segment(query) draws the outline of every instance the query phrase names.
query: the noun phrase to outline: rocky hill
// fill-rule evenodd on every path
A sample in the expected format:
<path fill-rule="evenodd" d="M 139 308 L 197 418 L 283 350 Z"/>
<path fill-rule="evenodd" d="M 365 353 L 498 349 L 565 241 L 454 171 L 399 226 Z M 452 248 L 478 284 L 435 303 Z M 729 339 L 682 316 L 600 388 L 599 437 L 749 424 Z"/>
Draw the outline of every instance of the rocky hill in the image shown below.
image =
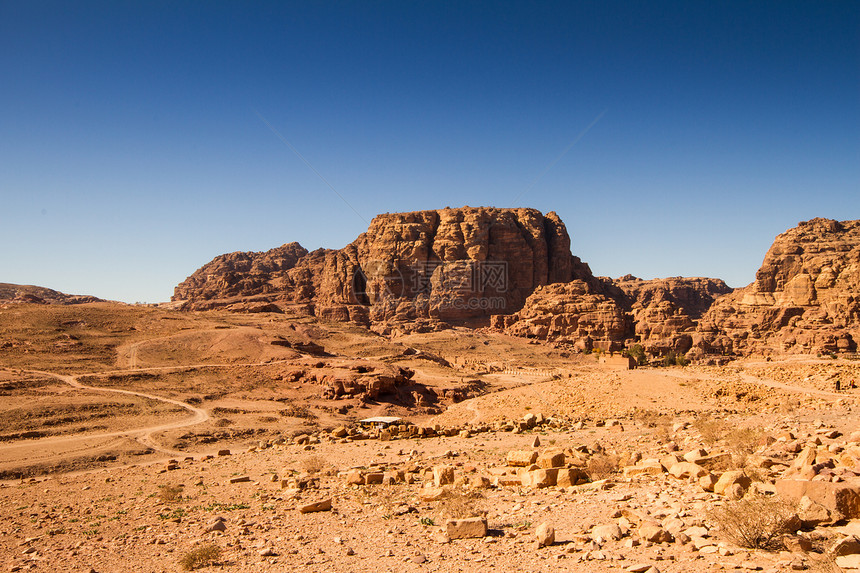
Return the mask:
<path fill-rule="evenodd" d="M 856 351 L 860 322 L 860 222 L 813 219 L 778 236 L 768 253 L 753 285 L 734 291 L 720 279 L 679 277 L 645 280 L 628 275 L 615 280 L 593 276 L 587 264 L 571 254 L 567 228 L 555 213 L 542 214 L 534 209 L 461 208 L 378 215 L 365 232 L 343 249 L 308 251 L 294 242 L 263 253 L 229 253 L 215 258 L 177 286 L 173 300 L 190 309 L 225 308 L 244 311 L 277 311 L 282 305 L 301 303 L 312 313 L 325 320 L 357 322 L 382 333 L 434 330 L 451 324 L 486 325 L 509 334 L 568 344 L 579 350 L 619 350 L 637 343 L 653 358 L 677 353 L 696 359 L 710 355 L 739 356 L 754 354 Z"/>
<path fill-rule="evenodd" d="M 379 330 L 434 328 L 445 322 L 458 322 L 518 310 L 537 286 L 579 278 L 594 281 L 589 268 L 570 253 L 570 240 L 563 222 L 554 212 L 544 215 L 533 209 L 462 208 L 378 215 L 365 233 L 342 249 L 309 252 L 295 242 L 263 253 L 234 253 L 218 256 L 176 287 L 173 301 L 187 301 L 187 308 L 200 309 L 257 302 L 311 302 L 316 315 L 324 319 L 372 324 Z"/>
<path fill-rule="evenodd" d="M 664 356 L 671 352 L 678 354 L 686 354 L 693 345 L 697 322 L 718 298 L 734 291 L 720 279 L 675 277 L 662 279 L 644 280 L 628 275 L 614 281 L 615 285 L 623 291 L 633 319 L 635 340 L 642 345 L 646 353 L 653 356 Z"/>
<path fill-rule="evenodd" d="M 78 304 L 90 302 L 98 302 L 102 300 L 92 296 L 84 295 L 71 295 L 43 287 L 28 285 L 22 285 L 7 283 L 0 283 L 0 302 L 32 303 L 39 304 Z"/>
<path fill-rule="evenodd" d="M 696 349 L 699 354 L 714 353 L 733 355 L 799 353 L 855 352 L 860 338 L 860 221 L 839 221 L 817 218 L 802 223 L 778 236 L 767 253 L 754 283 L 718 300 L 702 317 L 699 327 L 702 338 Z"/>
<path fill-rule="evenodd" d="M 521 311 L 512 315 L 493 317 L 493 327 L 511 334 L 570 344 L 577 349 L 587 351 L 597 348 L 606 351 L 619 350 L 636 342 L 642 343 L 648 355 L 661 356 L 669 352 L 684 353 L 691 349 L 696 322 L 718 297 L 733 291 L 720 279 L 675 277 L 664 279 L 643 280 L 629 275 L 616 280 L 596 279 L 589 283 L 578 281 L 536 289 Z"/>

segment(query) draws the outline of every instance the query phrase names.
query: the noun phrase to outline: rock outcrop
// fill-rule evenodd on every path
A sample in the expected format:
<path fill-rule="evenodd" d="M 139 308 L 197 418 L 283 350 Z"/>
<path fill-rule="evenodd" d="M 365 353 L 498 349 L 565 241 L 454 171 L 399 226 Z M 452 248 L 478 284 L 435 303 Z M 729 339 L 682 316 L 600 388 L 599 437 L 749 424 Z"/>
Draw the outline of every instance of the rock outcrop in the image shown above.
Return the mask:
<path fill-rule="evenodd" d="M 665 279 L 641 280 L 629 274 L 616 280 L 593 278 L 589 281 L 576 281 L 536 289 L 521 311 L 513 315 L 493 317 L 492 325 L 511 334 L 571 344 L 576 348 L 587 351 L 597 348 L 605 351 L 618 350 L 633 342 L 640 342 L 649 354 L 661 356 L 669 352 L 686 353 L 692 345 L 691 333 L 695 331 L 696 321 L 718 297 L 733 290 L 719 279 L 677 277 Z"/>
<path fill-rule="evenodd" d="M 613 280 L 593 276 L 587 264 L 571 254 L 566 226 L 555 213 L 542 214 L 535 209 L 461 208 L 378 215 L 364 234 L 342 249 L 308 251 L 294 242 L 263 253 L 234 253 L 218 256 L 176 287 L 173 299 L 192 309 L 223 307 L 246 312 L 276 311 L 272 303 L 303 304 L 306 311 L 326 320 L 357 322 L 382 333 L 433 330 L 452 324 L 486 325 L 510 334 L 567 343 L 583 350 L 615 350 L 638 342 L 651 357 L 682 353 L 693 359 L 715 354 L 733 356 L 756 354 L 856 351 L 860 332 L 860 222 L 813 219 L 776 237 L 753 284 L 734 291 L 719 279 L 678 277 L 645 281 L 629 275 Z"/>
<path fill-rule="evenodd" d="M 321 259 L 325 253 L 318 251 L 310 253 L 298 243 L 292 242 L 264 252 L 237 252 L 220 255 L 196 271 L 175 288 L 173 300 L 187 300 L 195 302 L 261 295 L 274 295 L 283 300 L 310 300 L 313 296 L 312 261 Z M 300 260 L 302 265 L 296 268 Z"/>
<path fill-rule="evenodd" d="M 696 345 L 698 355 L 714 353 L 739 356 L 757 354 L 855 352 L 860 335 L 860 221 L 839 221 L 817 218 L 802 223 L 778 236 L 767 253 L 754 283 L 718 300 L 703 316 L 698 329 L 701 336 Z"/>
<path fill-rule="evenodd" d="M 570 240 L 563 222 L 554 212 L 544 215 L 533 209 L 462 208 L 379 215 L 373 219 L 368 230 L 343 249 L 308 252 L 295 242 L 263 253 L 234 253 L 218 256 L 176 287 L 173 301 L 187 301 L 187 308 L 202 309 L 237 303 L 240 299 L 311 303 L 317 316 L 327 320 L 350 321 L 371 325 L 383 332 L 396 328 L 413 329 L 486 318 L 492 314 L 517 312 L 537 286 L 576 279 L 593 280 L 589 268 L 570 253 Z"/>
<path fill-rule="evenodd" d="M 608 296 L 607 288 L 595 287 L 596 281 L 575 280 L 571 282 L 538 287 L 527 300 L 523 309 L 514 314 L 494 316 L 490 326 L 513 335 L 572 344 L 577 349 L 588 352 L 597 347 L 606 351 L 622 349 L 624 341 L 633 335 L 633 323 L 631 315 L 623 309 L 623 302 L 616 297 Z"/>
<path fill-rule="evenodd" d="M 44 304 L 60 304 L 64 305 L 89 303 L 92 302 L 103 302 L 103 300 L 93 296 L 85 295 L 71 295 L 43 287 L 28 285 L 20 285 L 8 283 L 0 283 L 0 301 L 5 302 L 21 303 Z"/>
<path fill-rule="evenodd" d="M 734 291 L 720 279 L 675 277 L 662 279 L 644 280 L 627 275 L 612 282 L 623 291 L 635 326 L 635 339 L 642 345 L 645 352 L 653 356 L 664 356 L 669 353 L 684 354 L 692 348 L 697 322 L 718 297 Z"/>
<path fill-rule="evenodd" d="M 518 313 L 493 319 L 493 326 L 511 334 L 569 343 L 586 350 L 592 347 L 613 349 L 639 342 L 648 356 L 658 357 L 673 353 L 699 360 L 711 355 L 733 356 L 856 352 L 860 333 L 860 221 L 837 221 L 819 218 L 804 222 L 778 236 L 766 256 L 754 283 L 742 289 L 732 290 L 722 280 L 702 278 L 673 278 L 644 281 L 628 275 L 614 281 L 596 279 L 589 282 L 575 282 L 537 289 Z"/>

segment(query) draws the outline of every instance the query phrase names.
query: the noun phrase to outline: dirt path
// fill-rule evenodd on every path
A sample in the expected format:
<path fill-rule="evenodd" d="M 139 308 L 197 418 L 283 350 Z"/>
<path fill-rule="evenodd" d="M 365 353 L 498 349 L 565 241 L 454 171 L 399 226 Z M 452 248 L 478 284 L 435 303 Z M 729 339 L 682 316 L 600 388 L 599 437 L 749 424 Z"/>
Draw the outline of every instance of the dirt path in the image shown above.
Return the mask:
<path fill-rule="evenodd" d="M 39 439 L 0 446 L 0 451 L 33 446 L 53 446 L 65 444 L 74 445 L 74 444 L 120 437 L 129 437 L 155 450 L 172 455 L 185 455 L 185 453 L 169 449 L 157 443 L 151 436 L 155 433 L 199 424 L 209 420 L 209 414 L 203 409 L 195 407 L 185 402 L 142 392 L 120 389 L 106 388 L 81 384 L 78 380 L 78 376 L 65 375 L 43 371 L 30 370 L 24 372 L 52 377 L 61 381 L 79 390 L 84 390 L 128 395 L 161 402 L 181 407 L 193 415 L 189 418 L 171 422 L 127 430 L 94 434 Z"/>
<path fill-rule="evenodd" d="M 741 379 L 746 382 L 753 383 L 791 392 L 805 393 L 809 395 L 851 399 L 852 398 L 860 398 L 860 395 L 853 395 L 849 393 L 844 393 L 832 391 L 828 391 L 791 385 L 764 378 L 759 377 L 744 373 L 740 373 Z"/>

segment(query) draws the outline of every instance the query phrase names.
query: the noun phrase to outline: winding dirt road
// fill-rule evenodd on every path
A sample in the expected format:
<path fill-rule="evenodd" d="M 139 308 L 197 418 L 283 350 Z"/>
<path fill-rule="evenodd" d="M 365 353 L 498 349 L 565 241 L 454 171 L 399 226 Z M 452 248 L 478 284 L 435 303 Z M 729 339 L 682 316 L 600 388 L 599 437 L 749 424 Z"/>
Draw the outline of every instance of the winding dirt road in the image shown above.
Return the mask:
<path fill-rule="evenodd" d="M 61 381 L 79 390 L 114 393 L 138 397 L 165 403 L 180 407 L 188 411 L 192 416 L 188 418 L 171 422 L 127 430 L 83 435 L 46 438 L 0 446 L 0 451 L 24 447 L 29 445 L 50 446 L 121 437 L 129 437 L 154 450 L 171 455 L 185 455 L 185 453 L 169 449 L 159 444 L 151 437 L 153 433 L 200 424 L 208 420 L 209 416 L 208 412 L 185 402 L 147 393 L 129 390 L 98 387 L 81 384 L 78 380 L 79 376 L 64 375 L 50 372 L 34 370 L 25 370 L 24 372 L 52 377 Z"/>

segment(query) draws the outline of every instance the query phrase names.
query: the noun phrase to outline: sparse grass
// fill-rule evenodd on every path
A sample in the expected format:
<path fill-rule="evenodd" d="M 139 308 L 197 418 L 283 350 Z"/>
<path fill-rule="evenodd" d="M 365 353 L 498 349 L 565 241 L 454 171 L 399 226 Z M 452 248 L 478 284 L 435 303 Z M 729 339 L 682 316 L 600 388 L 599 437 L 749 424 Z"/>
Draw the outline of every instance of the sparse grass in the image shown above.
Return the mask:
<path fill-rule="evenodd" d="M 744 468 L 747 464 L 747 460 L 750 455 L 757 451 L 765 437 L 764 431 L 759 428 L 736 428 L 727 433 L 724 439 L 727 449 L 732 453 L 733 463 L 736 468 Z"/>
<path fill-rule="evenodd" d="M 183 555 L 179 562 L 180 566 L 183 570 L 188 571 L 209 565 L 217 562 L 221 555 L 221 549 L 217 546 L 209 544 L 190 551 Z"/>
<path fill-rule="evenodd" d="M 724 437 L 728 430 L 728 425 L 725 420 L 712 417 L 708 412 L 699 416 L 693 424 L 693 425 L 699 432 L 703 440 L 707 445 L 711 446 Z"/>
<path fill-rule="evenodd" d="M 719 525 L 721 533 L 727 540 L 741 547 L 755 549 L 777 550 L 782 548 L 781 536 L 791 532 L 789 527 L 795 514 L 793 505 L 780 498 L 758 494 L 753 494 L 736 501 L 729 501 L 711 512 L 710 518 Z"/>
<path fill-rule="evenodd" d="M 438 509 L 440 514 L 446 518 L 456 519 L 483 516 L 485 512 L 482 507 L 482 503 L 485 498 L 480 492 L 475 491 L 463 493 L 452 490 L 445 493 L 439 503 Z"/>
<path fill-rule="evenodd" d="M 586 469 L 590 479 L 594 481 L 608 478 L 619 470 L 619 459 L 617 455 L 601 454 L 597 454 L 589 458 Z"/>
<path fill-rule="evenodd" d="M 423 517 L 418 520 L 421 525 L 430 527 L 435 526 L 435 523 L 433 519 L 429 517 Z"/>
<path fill-rule="evenodd" d="M 182 508 L 177 508 L 172 511 L 167 513 L 163 513 L 158 515 L 159 519 L 164 520 L 180 519 L 186 515 L 186 511 Z"/>
<path fill-rule="evenodd" d="M 249 509 L 251 507 L 247 504 L 240 503 L 236 504 L 225 504 L 217 502 L 213 502 L 213 503 L 207 506 L 202 506 L 203 510 L 208 512 L 217 511 L 232 511 L 245 509 Z"/>
<path fill-rule="evenodd" d="M 310 475 L 321 473 L 330 465 L 324 459 L 319 456 L 312 456 L 305 458 L 302 462 L 302 468 Z"/>
<path fill-rule="evenodd" d="M 164 484 L 159 486 L 158 498 L 163 502 L 167 503 L 178 502 L 182 500 L 183 485 L 178 485 Z"/>

